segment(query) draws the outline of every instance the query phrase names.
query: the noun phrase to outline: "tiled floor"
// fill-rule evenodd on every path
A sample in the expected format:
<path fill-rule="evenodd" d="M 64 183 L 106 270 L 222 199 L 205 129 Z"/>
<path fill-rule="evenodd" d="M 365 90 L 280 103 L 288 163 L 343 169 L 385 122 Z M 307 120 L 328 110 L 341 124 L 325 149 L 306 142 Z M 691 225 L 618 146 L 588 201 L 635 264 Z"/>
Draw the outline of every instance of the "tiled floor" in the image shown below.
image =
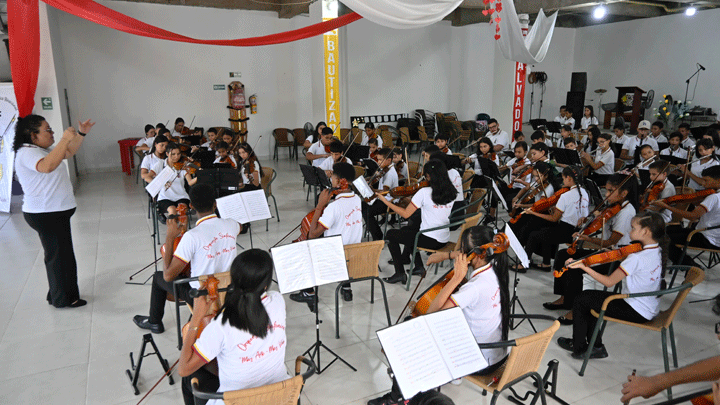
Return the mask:
<path fill-rule="evenodd" d="M 0 214 L 0 255 L 4 270 L 0 282 L 0 359 L 3 371 L 0 375 L 0 404 L 135 404 L 140 398 L 133 395 L 125 371 L 129 366 L 128 352 L 139 350 L 143 333 L 132 322 L 133 315 L 148 313 L 149 286 L 125 285 L 128 276 L 153 260 L 153 248 L 143 190 L 132 178 L 120 173 L 82 175 L 77 191 L 78 209 L 72 223 L 82 297 L 90 302 L 85 308 L 67 310 L 52 309 L 44 300 L 47 284 L 39 240 L 22 218 L 19 203 L 14 205 L 12 215 Z M 389 389 L 385 360 L 375 334 L 386 323 L 381 298 L 372 305 L 369 301 L 369 282 L 353 285 L 355 301 L 341 304 L 341 339 L 334 339 L 334 286 L 321 287 L 321 335 L 324 343 L 358 369 L 356 373 L 338 362 L 321 375 L 312 377 L 303 391 L 303 404 L 361 404 Z M 559 396 L 572 404 L 618 403 L 622 383 L 633 368 L 642 374 L 659 372 L 662 368 L 659 334 L 611 324 L 604 339 L 611 357 L 591 362 L 584 378 L 577 375 L 581 362 L 574 360 L 553 342 L 548 349 L 543 365 L 552 359 L 560 360 Z M 261 222 L 253 225 L 253 246 L 267 249 L 298 224 L 299 220 L 313 207 L 305 198 L 296 161 L 282 160 L 278 162 L 264 162 L 280 173 L 273 187 L 282 221 L 271 220 L 268 233 Z M 680 362 L 684 364 L 720 353 L 712 325 L 719 319 L 710 312 L 710 302 L 684 304 L 676 319 L 676 333 Z M 289 364 L 315 341 L 314 317 L 305 306 L 288 300 L 288 336 L 287 359 Z M 532 271 L 520 277 L 518 294 L 529 313 L 547 313 L 540 304 L 553 298 L 551 275 Z M 176 323 L 173 307 L 169 303 L 164 321 L 168 331 L 154 337 L 163 355 L 172 363 L 177 359 L 176 338 L 172 331 Z M 459 404 L 474 403 L 489 404 L 489 397 L 481 397 L 478 389 L 466 382 L 459 386 L 449 385 L 442 390 Z M 182 404 L 179 384 L 171 386 L 164 380 L 146 400 L 148 404 Z M 139 382 L 142 395 L 152 386 L 162 373 L 155 359 L 147 357 Z M 711 298 L 718 292 L 718 276 L 711 270 L 705 282 L 691 293 L 688 300 Z M 397 286 L 388 285 L 387 290 L 393 321 L 407 300 L 410 293 Z M 389 255 L 385 249 L 380 263 L 384 274 L 390 275 Z M 511 337 L 529 334 L 530 328 L 524 323 Z M 245 248 L 250 246 L 249 237 L 245 235 L 238 240 Z M 570 329 L 563 326 L 557 336 L 570 336 Z M 658 402 L 665 397 L 661 395 L 652 401 L 632 401 L 637 404 Z M 682 387 L 676 393 L 689 391 L 695 387 Z M 327 353 L 323 351 L 323 365 L 327 363 Z M 146 272 L 138 278 L 144 280 L 151 272 Z M 183 309 L 183 321 L 189 313 Z"/>

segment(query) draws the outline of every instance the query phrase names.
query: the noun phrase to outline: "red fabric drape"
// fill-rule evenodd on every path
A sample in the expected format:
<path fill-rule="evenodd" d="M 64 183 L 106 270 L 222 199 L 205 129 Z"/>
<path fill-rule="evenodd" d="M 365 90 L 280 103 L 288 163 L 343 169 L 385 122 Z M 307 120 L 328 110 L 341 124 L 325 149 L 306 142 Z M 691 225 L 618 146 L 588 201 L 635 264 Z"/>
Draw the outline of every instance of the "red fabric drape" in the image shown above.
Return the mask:
<path fill-rule="evenodd" d="M 295 30 L 253 38 L 222 40 L 203 40 L 188 37 L 164 30 L 127 16 L 90 0 L 42 0 L 47 4 L 84 19 L 127 33 L 160 39 L 190 43 L 225 46 L 260 46 L 291 42 L 319 35 L 343 26 L 362 18 L 358 13 L 347 14 L 335 19 Z M 38 5 L 38 0 L 13 0 L 8 2 L 8 13 L 12 76 L 21 117 L 31 113 L 34 103 L 34 95 L 37 84 L 40 51 Z"/>

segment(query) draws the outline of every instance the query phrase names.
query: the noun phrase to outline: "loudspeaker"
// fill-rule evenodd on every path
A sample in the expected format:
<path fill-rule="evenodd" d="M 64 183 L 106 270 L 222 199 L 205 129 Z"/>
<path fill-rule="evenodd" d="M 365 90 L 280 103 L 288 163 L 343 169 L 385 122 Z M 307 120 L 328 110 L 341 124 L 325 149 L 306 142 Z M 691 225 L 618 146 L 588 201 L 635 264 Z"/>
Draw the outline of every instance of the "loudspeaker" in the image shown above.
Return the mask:
<path fill-rule="evenodd" d="M 585 96 L 585 92 L 574 92 L 572 91 L 567 93 L 566 104 L 567 109 L 573 113 L 573 117 L 575 120 L 575 129 L 579 128 L 581 119 L 583 115 L 584 107 Z"/>
<path fill-rule="evenodd" d="M 570 92 L 587 92 L 587 72 L 573 72 L 572 75 Z"/>

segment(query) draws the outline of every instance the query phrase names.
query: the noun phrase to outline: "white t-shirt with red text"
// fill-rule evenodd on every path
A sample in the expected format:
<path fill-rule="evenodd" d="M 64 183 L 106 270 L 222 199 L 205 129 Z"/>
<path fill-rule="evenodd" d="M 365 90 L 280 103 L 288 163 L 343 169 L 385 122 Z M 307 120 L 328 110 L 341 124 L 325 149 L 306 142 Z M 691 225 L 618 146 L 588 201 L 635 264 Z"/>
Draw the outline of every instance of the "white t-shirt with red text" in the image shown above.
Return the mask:
<path fill-rule="evenodd" d="M 412 198 L 411 202 L 416 208 L 421 210 L 421 223 L 420 230 L 429 229 L 450 224 L 449 218 L 454 201 L 444 205 L 437 204 L 432 201 L 432 191 L 431 187 L 424 187 L 417 192 Z M 450 239 L 450 231 L 448 227 L 443 229 L 422 233 L 426 236 L 434 239 L 440 243 L 447 243 Z"/>
<path fill-rule="evenodd" d="M 327 237 L 341 235 L 342 239 L 344 245 L 360 243 L 362 238 L 362 226 L 363 228 L 361 202 L 359 197 L 352 192 L 337 194 L 334 201 L 329 204 L 324 210 L 322 215 L 317 222 L 325 228 L 324 236 Z"/>

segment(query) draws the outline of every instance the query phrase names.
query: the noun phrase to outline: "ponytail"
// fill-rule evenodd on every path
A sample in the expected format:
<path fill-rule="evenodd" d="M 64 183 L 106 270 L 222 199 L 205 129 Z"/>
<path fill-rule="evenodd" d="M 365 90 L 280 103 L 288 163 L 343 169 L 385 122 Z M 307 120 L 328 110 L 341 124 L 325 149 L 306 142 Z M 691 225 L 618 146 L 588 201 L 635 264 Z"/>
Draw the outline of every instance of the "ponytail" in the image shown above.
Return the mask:
<path fill-rule="evenodd" d="M 659 213 L 652 211 L 646 211 L 635 216 L 638 221 L 638 223 L 641 227 L 650 229 L 652 237 L 658 244 L 661 250 L 661 264 L 662 268 L 661 275 L 664 278 L 667 267 L 670 242 L 670 239 L 666 232 L 664 219 Z"/>
<path fill-rule="evenodd" d="M 580 166 L 568 166 L 563 169 L 562 174 L 564 176 L 572 178 L 577 188 L 581 200 L 582 198 L 582 193 L 581 189 L 583 188 L 583 177 Z"/>

